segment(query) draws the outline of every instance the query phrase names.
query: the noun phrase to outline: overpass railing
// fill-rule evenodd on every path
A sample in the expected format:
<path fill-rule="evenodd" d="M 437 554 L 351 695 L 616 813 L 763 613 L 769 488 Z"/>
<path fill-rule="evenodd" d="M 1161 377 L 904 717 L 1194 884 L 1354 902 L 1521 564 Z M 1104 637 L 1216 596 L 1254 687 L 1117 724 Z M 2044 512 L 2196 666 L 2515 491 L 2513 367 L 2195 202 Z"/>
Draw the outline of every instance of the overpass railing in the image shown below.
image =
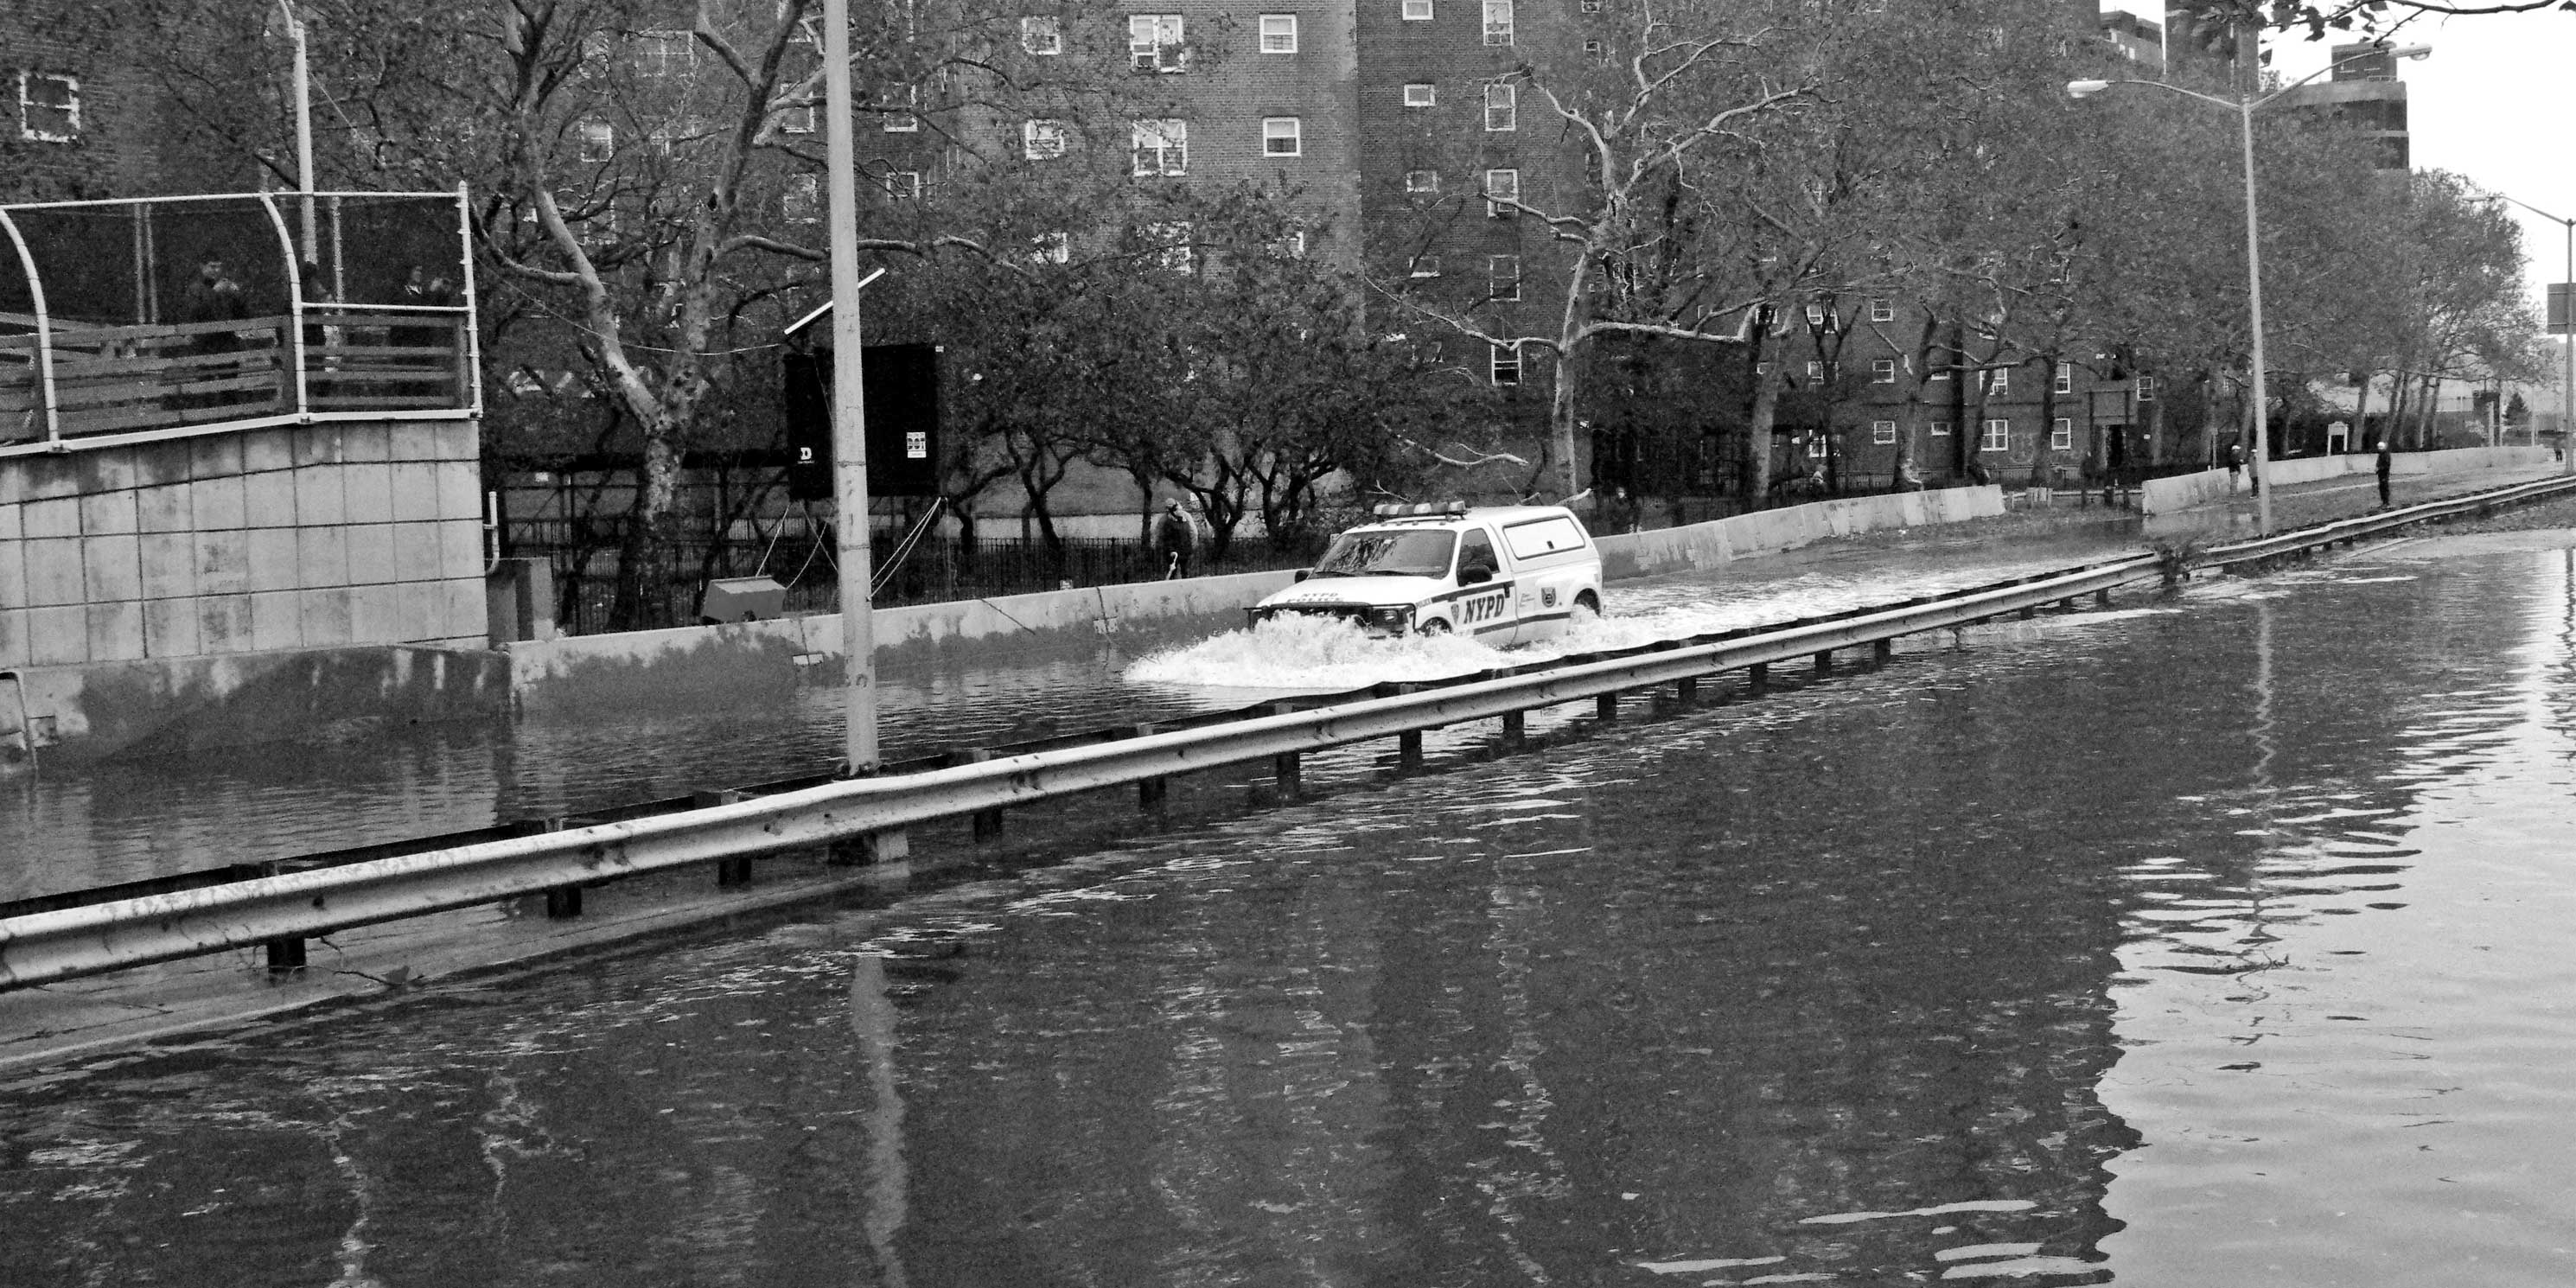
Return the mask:
<path fill-rule="evenodd" d="M 471 264 L 463 191 L 449 193 L 266 193 L 0 206 L 0 449 L 60 450 L 200 431 L 207 427 L 307 422 L 388 414 L 469 415 L 481 409 Z"/>

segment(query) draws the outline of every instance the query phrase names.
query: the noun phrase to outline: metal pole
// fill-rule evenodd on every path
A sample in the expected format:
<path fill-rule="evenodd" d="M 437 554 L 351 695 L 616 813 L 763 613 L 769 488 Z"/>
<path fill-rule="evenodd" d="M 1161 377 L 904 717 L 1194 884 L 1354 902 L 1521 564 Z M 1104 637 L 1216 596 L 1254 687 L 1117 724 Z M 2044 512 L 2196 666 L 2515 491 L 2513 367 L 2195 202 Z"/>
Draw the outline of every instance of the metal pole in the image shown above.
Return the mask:
<path fill-rule="evenodd" d="M 844 659 L 846 772 L 854 776 L 873 773 L 880 765 L 873 669 L 870 538 L 862 384 L 862 343 L 857 249 L 853 241 L 856 223 L 853 123 L 847 0 L 824 0 L 823 43 L 826 91 L 827 179 L 834 350 L 832 416 L 836 540 Z"/>
<path fill-rule="evenodd" d="M 2566 288 L 2571 297 L 2562 307 L 2568 329 L 2564 337 L 2565 365 L 2561 394 L 2560 450 L 2567 473 L 2576 474 L 2576 219 L 2562 220 L 2566 231 Z"/>
<path fill-rule="evenodd" d="M 2254 101 L 2250 95 L 2239 98 L 2248 263 L 2252 353 L 2251 391 L 2254 402 L 2254 444 L 2251 464 L 2258 503 L 2258 533 L 2268 535 L 2272 530 L 2272 490 L 2268 484 L 2268 418 L 2266 402 L 2264 332 L 2252 124 Z"/>
<path fill-rule="evenodd" d="M 292 41 L 299 185 L 303 196 L 301 204 L 302 259 L 310 261 L 317 259 L 316 219 L 313 195 L 315 189 L 310 108 L 308 51 L 305 27 L 287 0 L 278 0 L 286 18 L 288 33 Z"/>

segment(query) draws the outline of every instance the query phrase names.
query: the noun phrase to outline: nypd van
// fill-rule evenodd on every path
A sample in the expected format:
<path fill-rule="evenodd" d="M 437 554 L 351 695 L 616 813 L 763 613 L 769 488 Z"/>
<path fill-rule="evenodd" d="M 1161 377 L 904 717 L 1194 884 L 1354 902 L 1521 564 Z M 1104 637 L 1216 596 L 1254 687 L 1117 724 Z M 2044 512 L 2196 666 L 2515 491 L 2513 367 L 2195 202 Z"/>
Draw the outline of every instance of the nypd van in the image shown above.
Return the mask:
<path fill-rule="evenodd" d="M 1577 611 L 1600 613 L 1602 561 L 1592 539 L 1572 511 L 1553 506 L 1469 507 L 1457 501 L 1446 505 L 1379 506 L 1374 521 L 1339 533 L 1313 568 L 1246 611 L 1250 625 L 1285 615 L 1323 616 L 1350 621 L 1372 636 L 1459 634 L 1496 647 L 1552 638 L 1565 632 Z"/>

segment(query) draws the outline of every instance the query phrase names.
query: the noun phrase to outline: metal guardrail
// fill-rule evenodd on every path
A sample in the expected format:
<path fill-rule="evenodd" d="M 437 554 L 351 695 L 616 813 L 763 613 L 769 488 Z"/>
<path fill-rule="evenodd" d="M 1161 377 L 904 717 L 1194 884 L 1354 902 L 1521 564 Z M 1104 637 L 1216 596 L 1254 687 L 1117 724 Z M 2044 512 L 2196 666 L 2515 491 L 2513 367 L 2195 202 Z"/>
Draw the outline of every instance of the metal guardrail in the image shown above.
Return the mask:
<path fill-rule="evenodd" d="M 1470 720 L 1502 718 L 1509 738 L 1525 711 L 1595 697 L 1610 711 L 1619 694 L 1807 656 L 1826 670 L 1835 651 L 2037 608 L 2159 576 L 2156 558 L 2145 556 L 1781 628 L 1741 631 L 1553 664 L 1544 670 L 1195 728 L 1002 757 L 896 777 L 843 780 L 678 813 L 608 822 L 419 853 L 46 911 L 0 920 L 0 990 L 51 983 L 169 960 L 309 938 L 348 928 L 578 887 L 599 880 L 839 842 L 1130 783 L 1154 786 L 1173 775 L 1271 759 L 1282 784 L 1294 791 L 1301 754 L 1379 738 L 1401 738 L 1407 763 L 1418 761 L 1420 732 Z"/>
<path fill-rule="evenodd" d="M 1825 672 L 1834 653 L 1867 644 L 1884 654 L 1896 638 L 2038 609 L 2162 576 L 2160 557 L 2144 554 L 2087 567 L 1775 627 L 1751 628 L 1602 655 L 1580 656 L 1449 685 L 1159 732 L 1141 725 L 1116 740 L 1056 739 L 1042 749 L 872 779 L 795 781 L 776 792 L 680 811 L 667 801 L 636 807 L 633 816 L 515 837 L 520 824 L 460 836 L 461 844 L 380 858 L 314 857 L 329 866 L 198 885 L 183 876 L 131 897 L 73 904 L 77 894 L 0 922 L 0 991 L 52 983 L 165 961 L 267 944 L 273 965 L 301 963 L 301 940 L 333 931 L 537 894 L 559 897 L 601 880 L 698 864 L 740 865 L 753 855 L 851 841 L 941 819 L 976 817 L 1073 794 L 1136 783 L 1151 800 L 1169 776 L 1271 759 L 1282 786 L 1295 791 L 1300 755 L 1360 742 L 1397 737 L 1402 764 L 1419 764 L 1421 732 L 1468 721 L 1500 718 L 1507 741 L 1517 738 L 1524 712 L 1593 697 L 1611 717 L 1620 695 L 1674 683 L 1687 695 L 1700 677 L 1809 657 Z M 2378 513 L 2207 550 L 2196 568 L 2257 563 L 2430 521 L 2576 491 L 2576 478 L 2555 478 Z"/>

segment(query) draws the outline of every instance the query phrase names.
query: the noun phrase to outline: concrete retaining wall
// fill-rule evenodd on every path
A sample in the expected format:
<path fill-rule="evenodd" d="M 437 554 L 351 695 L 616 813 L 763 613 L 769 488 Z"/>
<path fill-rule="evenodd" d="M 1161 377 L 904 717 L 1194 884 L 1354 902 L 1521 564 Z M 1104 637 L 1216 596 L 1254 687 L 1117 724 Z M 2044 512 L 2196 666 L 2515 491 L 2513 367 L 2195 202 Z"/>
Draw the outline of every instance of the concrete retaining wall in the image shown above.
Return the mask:
<path fill-rule="evenodd" d="M 2547 447 L 2494 447 L 2399 453 L 2392 456 L 2392 476 L 2451 475 L 2498 468 L 2521 469 L 2549 465 L 2556 457 Z M 2218 501 L 2231 495 L 2229 473 L 2223 468 L 2147 481 L 2140 490 L 2142 512 L 2152 516 Z M 2272 461 L 2268 475 L 2276 486 L 2290 486 L 2343 476 L 2376 474 L 2376 454 L 2367 452 Z"/>
<path fill-rule="evenodd" d="M 94 760 L 122 753 L 156 754 L 286 739 L 320 741 L 401 725 L 506 714 L 509 702 L 507 659 L 494 652 L 402 646 L 372 646 L 22 668 L 14 672 L 25 693 L 23 726 L 17 686 L 0 678 L 0 770 L 25 767 L 23 732 L 32 737 L 36 766 Z"/>
<path fill-rule="evenodd" d="M 62 453 L 0 454 L 0 669 L 401 643 L 480 647 L 486 643 L 477 422 L 419 420 L 264 428 Z"/>
<path fill-rule="evenodd" d="M 512 689 L 524 712 L 571 712 L 605 703 L 663 707 L 779 698 L 807 680 L 838 683 L 840 618 L 835 614 L 745 623 L 507 644 Z M 1289 571 L 1080 589 L 879 610 L 873 618 L 880 667 L 931 664 L 970 646 L 977 657 L 1111 637 L 1130 652 L 1186 641 L 1241 624 L 1241 610 L 1294 579 Z M 1709 566 L 1733 559 L 1791 549 L 1831 536 L 1997 515 L 2004 511 L 2000 489 L 1990 486 L 1827 501 L 1666 530 L 1600 537 L 1606 576 L 1614 580 Z"/>

